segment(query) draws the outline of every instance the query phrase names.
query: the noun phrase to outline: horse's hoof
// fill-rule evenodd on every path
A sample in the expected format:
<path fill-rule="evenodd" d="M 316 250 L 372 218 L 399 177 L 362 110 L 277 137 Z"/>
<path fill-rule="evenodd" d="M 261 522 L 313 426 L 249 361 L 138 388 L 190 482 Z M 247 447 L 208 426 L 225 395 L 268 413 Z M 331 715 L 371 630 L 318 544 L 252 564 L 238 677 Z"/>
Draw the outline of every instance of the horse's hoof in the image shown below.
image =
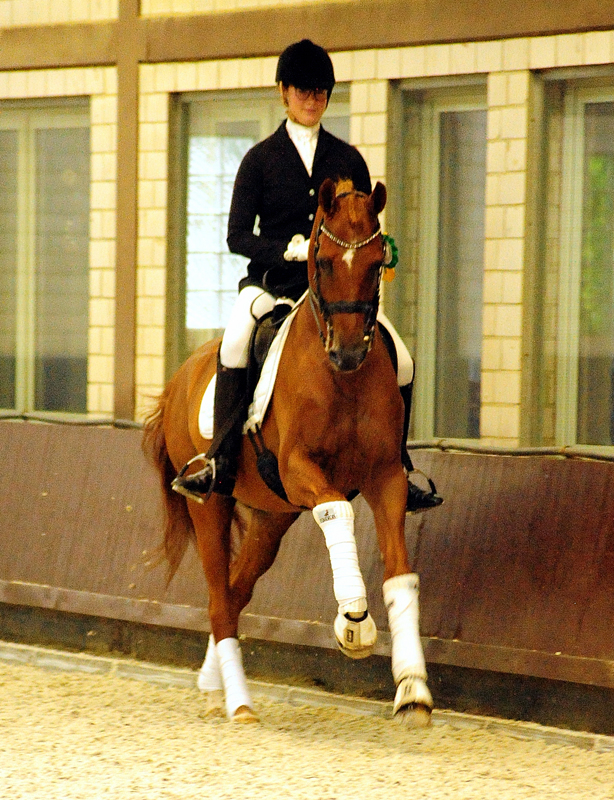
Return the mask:
<path fill-rule="evenodd" d="M 344 646 L 341 642 L 337 641 L 338 647 L 341 652 L 347 657 L 355 660 L 359 660 L 367 658 L 373 654 L 374 648 L 373 646 L 365 647 L 358 649 L 349 649 Z"/>
<path fill-rule="evenodd" d="M 393 708 L 393 717 L 409 728 L 421 728 L 426 727 L 430 724 L 433 705 L 432 697 L 424 679 L 419 677 L 410 676 L 401 680 L 398 685 Z"/>
<path fill-rule="evenodd" d="M 362 659 L 370 656 L 373 652 L 377 637 L 377 629 L 372 618 L 369 613 L 364 620 L 356 621 L 342 614 L 338 614 L 335 620 L 334 627 L 335 636 L 340 650 L 347 656 L 353 659 Z"/>
<path fill-rule="evenodd" d="M 248 706 L 243 705 L 238 707 L 230 721 L 234 723 L 243 724 L 251 724 L 260 722 L 259 718 L 253 710 Z"/>
<path fill-rule="evenodd" d="M 347 657 L 356 660 L 364 659 L 372 655 L 374 647 L 372 647 L 359 650 L 352 650 L 345 648 L 342 644 L 338 642 L 338 646 L 340 651 Z"/>
<path fill-rule="evenodd" d="M 431 709 L 421 704 L 410 704 L 401 708 L 394 714 L 394 720 L 405 727 L 411 729 L 427 728 L 431 723 Z"/>

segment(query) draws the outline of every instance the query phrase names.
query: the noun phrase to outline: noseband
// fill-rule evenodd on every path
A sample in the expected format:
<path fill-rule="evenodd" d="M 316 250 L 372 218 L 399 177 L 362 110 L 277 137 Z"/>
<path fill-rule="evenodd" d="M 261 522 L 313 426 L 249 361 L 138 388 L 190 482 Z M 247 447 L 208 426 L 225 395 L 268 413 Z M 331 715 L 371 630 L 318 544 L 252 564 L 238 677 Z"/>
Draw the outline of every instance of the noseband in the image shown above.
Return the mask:
<path fill-rule="evenodd" d="M 321 236 L 325 235 L 335 244 L 347 250 L 355 250 L 359 249 L 375 240 L 382 232 L 379 224 L 374 232 L 366 238 L 357 242 L 347 242 L 333 234 L 325 225 L 323 218 L 319 225 L 315 243 L 314 256 L 316 265 L 315 274 L 315 289 L 310 284 L 309 291 L 310 304 L 315 317 L 321 339 L 327 353 L 331 351 L 333 336 L 333 325 L 332 318 L 334 314 L 347 314 L 360 313 L 364 315 L 364 335 L 363 340 L 367 345 L 367 352 L 371 349 L 374 336 L 377 314 L 379 306 L 380 286 L 384 266 L 383 259 L 379 272 L 376 290 L 372 299 L 368 301 L 357 300 L 353 301 L 339 301 L 327 302 L 321 294 L 318 254 Z M 315 308 L 320 311 L 326 327 L 326 333 L 322 328 Z"/>

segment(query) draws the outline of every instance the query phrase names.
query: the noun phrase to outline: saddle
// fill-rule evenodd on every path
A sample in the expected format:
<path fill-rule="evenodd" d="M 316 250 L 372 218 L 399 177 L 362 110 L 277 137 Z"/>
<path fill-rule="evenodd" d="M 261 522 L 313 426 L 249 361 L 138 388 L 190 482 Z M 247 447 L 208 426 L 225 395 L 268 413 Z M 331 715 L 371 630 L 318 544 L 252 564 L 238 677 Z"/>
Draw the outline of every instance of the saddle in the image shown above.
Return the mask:
<path fill-rule="evenodd" d="M 284 321 L 293 308 L 290 304 L 280 303 L 275 306 L 273 310 L 265 314 L 258 320 L 252 333 L 249 346 L 246 390 L 247 398 L 252 398 L 262 372 L 263 367 L 273 341 Z"/>
<path fill-rule="evenodd" d="M 279 332 L 282 325 L 294 307 L 288 303 L 278 303 L 272 311 L 262 316 L 257 322 L 251 336 L 248 355 L 247 381 L 246 396 L 248 400 L 254 397 L 266 359 L 275 338 Z M 287 496 L 280 478 L 277 458 L 274 453 L 267 448 L 261 432 L 260 423 L 247 428 L 247 432 L 255 452 L 258 471 L 265 484 L 283 500 L 287 500 Z"/>

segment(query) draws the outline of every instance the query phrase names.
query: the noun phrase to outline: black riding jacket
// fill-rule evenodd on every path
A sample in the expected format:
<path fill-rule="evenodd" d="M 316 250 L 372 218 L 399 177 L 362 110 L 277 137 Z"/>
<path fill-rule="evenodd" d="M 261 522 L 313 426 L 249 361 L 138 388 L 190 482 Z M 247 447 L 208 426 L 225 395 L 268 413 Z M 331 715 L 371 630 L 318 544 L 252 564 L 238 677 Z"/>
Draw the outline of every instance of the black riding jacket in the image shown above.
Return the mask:
<path fill-rule="evenodd" d="M 309 239 L 317 209 L 319 188 L 325 179 L 351 179 L 358 190 L 367 193 L 371 193 L 371 182 L 367 165 L 358 150 L 320 127 L 311 176 L 310 177 L 295 146 L 289 137 L 285 121 L 273 134 L 250 149 L 242 160 L 235 181 L 229 217 L 227 242 L 230 251 L 249 258 L 248 275 L 239 282 L 239 289 L 252 285 L 262 286 L 275 295 L 285 295 L 297 299 L 307 288 L 307 262 L 289 262 L 282 257 L 294 234 L 302 234 Z M 259 217 L 259 235 L 254 234 L 254 223 Z"/>

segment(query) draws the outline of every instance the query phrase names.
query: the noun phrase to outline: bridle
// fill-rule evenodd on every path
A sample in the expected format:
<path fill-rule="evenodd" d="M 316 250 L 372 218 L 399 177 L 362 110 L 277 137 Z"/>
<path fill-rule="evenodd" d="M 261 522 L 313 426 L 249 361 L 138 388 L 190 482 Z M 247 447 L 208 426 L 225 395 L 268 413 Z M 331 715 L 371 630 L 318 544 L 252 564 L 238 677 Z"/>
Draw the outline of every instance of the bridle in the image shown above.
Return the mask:
<path fill-rule="evenodd" d="M 379 307 L 380 287 L 384 266 L 383 258 L 379 271 L 376 289 L 371 300 L 337 301 L 329 302 L 324 299 L 320 288 L 319 253 L 321 236 L 325 235 L 334 243 L 347 250 L 357 250 L 374 241 L 381 233 L 381 228 L 378 222 L 375 232 L 359 242 L 348 242 L 338 237 L 327 228 L 323 217 L 318 227 L 315 241 L 314 256 L 316 265 L 314 280 L 315 286 L 309 285 L 309 300 L 317 325 L 320 337 L 327 353 L 331 350 L 333 338 L 333 324 L 332 317 L 336 314 L 349 314 L 360 313 L 364 315 L 363 340 L 367 345 L 367 352 L 372 348 L 378 311 Z M 323 331 L 317 312 L 319 310 L 327 330 Z M 346 196 L 342 194 L 337 197 Z"/>

